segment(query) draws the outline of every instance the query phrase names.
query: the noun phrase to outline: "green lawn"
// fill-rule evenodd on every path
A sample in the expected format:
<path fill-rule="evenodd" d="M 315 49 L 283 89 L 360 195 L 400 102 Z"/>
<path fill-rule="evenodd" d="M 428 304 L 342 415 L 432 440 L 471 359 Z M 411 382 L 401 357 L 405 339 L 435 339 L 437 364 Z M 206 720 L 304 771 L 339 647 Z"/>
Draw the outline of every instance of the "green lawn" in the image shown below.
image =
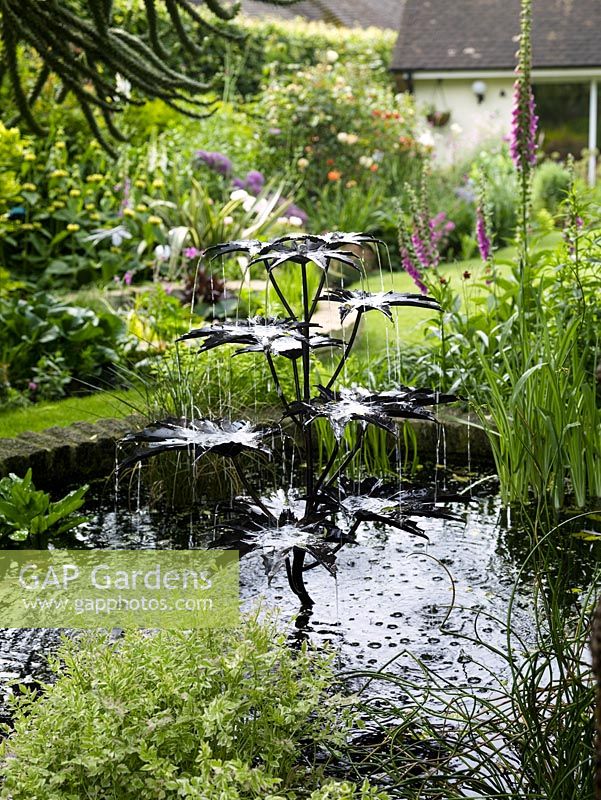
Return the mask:
<path fill-rule="evenodd" d="M 357 344 L 357 352 L 364 348 L 373 353 L 385 348 L 387 342 L 399 340 L 410 345 L 422 344 L 425 340 L 425 333 L 430 323 L 437 318 L 429 311 L 410 308 L 393 309 L 394 323 L 392 323 L 381 314 L 375 311 L 364 315 L 361 328 L 361 334 Z M 468 302 L 485 291 L 476 285 L 484 281 L 484 266 L 480 258 L 476 257 L 468 260 L 452 263 L 442 263 L 438 270 L 438 274 L 450 281 L 451 285 Z M 370 274 L 360 287 L 370 291 L 418 292 L 412 278 L 405 272 L 389 272 L 381 274 Z M 509 260 L 515 254 L 515 248 L 508 247 L 496 252 L 497 261 Z M 500 265 L 496 268 L 500 272 L 509 270 L 508 266 Z M 465 271 L 470 273 L 470 279 L 463 278 Z M 358 284 L 350 288 L 360 288 Z"/>
<path fill-rule="evenodd" d="M 128 402 L 134 404 L 140 397 L 139 392 L 133 391 L 103 391 L 82 397 L 73 397 L 58 401 L 38 404 L 24 408 L 0 412 L 0 438 L 10 438 L 26 431 L 36 432 L 55 426 L 67 426 L 76 421 L 93 421 L 103 418 L 121 418 L 133 412 Z"/>

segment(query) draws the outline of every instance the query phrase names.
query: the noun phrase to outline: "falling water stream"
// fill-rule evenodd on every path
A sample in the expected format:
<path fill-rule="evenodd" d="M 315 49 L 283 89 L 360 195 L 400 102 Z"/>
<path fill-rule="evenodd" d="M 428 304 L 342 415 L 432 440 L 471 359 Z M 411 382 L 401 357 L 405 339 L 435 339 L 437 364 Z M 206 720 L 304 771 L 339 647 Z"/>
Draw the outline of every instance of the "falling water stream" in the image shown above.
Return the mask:
<path fill-rule="evenodd" d="M 322 567 L 307 571 L 305 581 L 313 604 L 299 612 L 299 597 L 291 592 L 285 570 L 272 574 L 265 569 L 279 521 L 262 545 L 260 536 L 241 554 L 240 593 L 243 612 L 278 610 L 282 624 L 296 639 L 306 638 L 321 646 L 333 647 L 343 668 L 380 668 L 407 673 L 418 670 L 416 659 L 435 668 L 443 678 L 484 688 L 506 665 L 493 651 L 506 648 L 506 618 L 520 558 L 519 541 L 496 499 L 475 493 L 466 504 L 454 503 L 432 518 L 417 513 L 425 539 L 394 527 L 404 513 L 401 498 L 386 518 L 378 511 L 377 521 L 356 515 L 357 530 L 337 555 L 335 576 Z M 120 549 L 206 548 L 214 543 L 218 509 L 203 497 L 195 471 L 200 457 L 212 449 L 185 437 L 176 455 L 184 460 L 188 448 L 194 476 L 191 507 L 183 513 L 147 505 L 140 460 L 126 490 L 122 467 L 117 466 L 113 480 L 98 484 L 83 511 L 92 517 L 79 531 L 81 547 Z M 304 399 L 299 388 L 295 423 L 300 432 L 318 416 L 326 416 L 343 453 L 345 423 L 337 416 L 339 408 L 358 424 L 361 437 L 368 424 L 404 417 L 434 419 L 423 407 L 452 400 L 423 389 L 418 397 L 403 388 L 394 395 L 361 393 L 329 395 L 327 386 L 321 397 Z M 4 631 L 0 633 L 0 684 L 16 678 L 45 678 L 44 656 L 59 640 L 57 631 Z M 270 435 L 272 453 L 282 453 L 275 471 L 276 488 L 303 489 L 297 473 L 308 474 L 315 454 L 289 449 Z M 320 480 L 306 480 L 314 495 L 307 494 L 305 513 L 295 530 L 306 533 L 308 510 L 333 480 L 331 495 L 338 498 L 338 508 L 327 515 L 341 516 L 344 499 L 353 499 L 348 486 L 326 471 Z M 511 628 L 527 642 L 532 619 L 532 589 L 525 574 L 517 590 Z M 442 502 L 450 484 L 445 429 L 437 424 L 436 464 L 433 471 L 435 504 Z M 366 310 L 359 305 L 375 298 L 369 310 L 390 310 L 390 305 L 429 306 L 426 299 L 420 302 L 397 293 L 385 304 L 382 297 L 358 293 L 337 302 L 358 303 L 354 308 L 359 317 Z M 287 355 L 296 375 L 301 361 L 306 394 L 310 344 L 305 296 L 305 321 L 293 331 L 305 330 L 301 357 Z M 389 379 L 397 379 L 401 371 L 401 349 L 387 337 L 385 343 Z M 264 342 L 267 323 L 252 322 L 239 329 Z M 398 488 L 400 499 L 407 483 L 399 457 L 390 499 Z M 146 430 L 129 438 L 137 447 L 157 444 L 156 425 L 151 439 Z M 218 405 L 232 421 L 231 380 L 225 398 L 220 395 Z M 593 543 L 581 542 L 583 566 L 595 556 Z M 471 447 L 468 427 L 467 479 L 471 479 Z M 280 339 L 295 340 L 283 322 Z M 396 453 L 401 454 L 401 432 L 396 427 Z M 340 363 L 343 376 L 348 368 L 346 349 Z M 214 333 L 194 331 L 205 343 Z M 129 463 L 149 454 L 138 449 Z M 370 345 L 366 330 L 365 353 L 369 364 Z M 299 256 L 305 282 L 306 259 Z M 234 500 L 234 486 L 230 483 L 229 500 Z M 343 334 L 346 348 L 353 335 Z M 325 531 L 336 529 L 337 517 Z M 217 361 L 218 380 L 224 367 Z M 197 434 L 197 427 L 179 428 Z M 174 484 L 171 506 L 176 505 Z M 189 410 L 196 414 L 192 397 Z M 383 290 L 382 264 L 378 261 Z"/>

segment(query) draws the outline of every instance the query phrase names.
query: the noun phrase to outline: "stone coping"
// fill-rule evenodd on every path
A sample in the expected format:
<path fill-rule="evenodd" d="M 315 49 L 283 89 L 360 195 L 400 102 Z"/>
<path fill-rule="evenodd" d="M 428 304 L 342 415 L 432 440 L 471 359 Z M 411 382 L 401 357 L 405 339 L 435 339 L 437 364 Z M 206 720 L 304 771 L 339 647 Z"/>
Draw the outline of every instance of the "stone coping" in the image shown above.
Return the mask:
<path fill-rule="evenodd" d="M 128 432 L 141 426 L 140 417 L 130 416 L 122 419 L 103 419 L 93 422 L 77 422 L 67 427 L 53 427 L 37 433 L 27 432 L 10 439 L 0 439 L 0 477 L 13 473 L 22 477 L 31 466 L 35 487 L 47 489 L 61 488 L 110 475 L 114 469 L 116 442 Z M 420 459 L 429 462 L 446 460 L 447 465 L 455 467 L 467 466 L 468 462 L 475 468 L 491 467 L 492 453 L 485 433 L 475 422 L 470 425 L 453 415 L 439 415 L 444 428 L 428 422 L 412 421 Z"/>
<path fill-rule="evenodd" d="M 121 419 L 103 419 L 93 422 L 76 422 L 66 427 L 55 426 L 40 432 L 26 432 L 10 439 L 0 439 L 0 478 L 12 472 L 22 477 L 31 466 L 35 487 L 44 489 L 64 487 L 109 475 L 114 470 L 116 441 L 139 424 L 139 419 L 131 416 Z"/>

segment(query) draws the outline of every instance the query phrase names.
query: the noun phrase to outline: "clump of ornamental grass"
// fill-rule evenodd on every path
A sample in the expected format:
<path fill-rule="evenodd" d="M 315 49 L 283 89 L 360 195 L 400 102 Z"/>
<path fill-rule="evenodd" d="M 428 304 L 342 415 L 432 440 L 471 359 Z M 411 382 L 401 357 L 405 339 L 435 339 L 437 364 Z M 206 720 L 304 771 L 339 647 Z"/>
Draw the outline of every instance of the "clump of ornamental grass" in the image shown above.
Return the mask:
<path fill-rule="evenodd" d="M 14 729 L 2 746 L 0 773 L 2 798 L 49 800 L 70 797 L 161 800 L 181 798 L 226 798 L 233 800 L 285 800 L 301 796 L 317 800 L 386 800 L 386 796 L 362 780 L 356 785 L 326 778 L 326 765 L 344 744 L 354 722 L 345 699 L 332 691 L 334 676 L 332 658 L 303 646 L 293 651 L 273 625 L 250 620 L 238 629 L 186 632 L 128 633 L 110 647 L 100 634 L 64 644 L 51 663 L 58 680 L 39 697 L 26 691 L 13 701 Z"/>
<path fill-rule="evenodd" d="M 482 612 L 475 612 L 473 629 L 454 630 L 452 610 L 445 626 L 445 635 L 490 655 L 498 666 L 493 671 L 482 662 L 487 688 L 443 677 L 433 666 L 413 659 L 410 670 L 351 673 L 349 677 L 366 681 L 366 696 L 360 705 L 375 746 L 370 751 L 370 767 L 373 772 L 386 775 L 391 795 L 406 800 L 458 800 L 469 797 L 511 800 L 564 800 L 568 798 L 593 799 L 594 753 L 593 749 L 595 684 L 591 671 L 589 650 L 590 614 L 601 582 L 598 571 L 585 592 L 572 589 L 573 565 L 558 557 L 557 538 L 567 534 L 558 528 L 544 535 L 526 558 L 520 570 L 506 618 L 494 618 Z M 527 633 L 519 633 L 521 582 L 533 571 L 535 616 Z M 497 649 L 482 631 L 492 626 L 507 630 L 506 648 Z M 382 697 L 403 697 L 403 703 Z M 365 758 L 364 746 L 356 755 Z M 350 761 L 352 767 L 361 762 L 358 758 Z M 553 569 L 553 582 L 548 576 Z"/>

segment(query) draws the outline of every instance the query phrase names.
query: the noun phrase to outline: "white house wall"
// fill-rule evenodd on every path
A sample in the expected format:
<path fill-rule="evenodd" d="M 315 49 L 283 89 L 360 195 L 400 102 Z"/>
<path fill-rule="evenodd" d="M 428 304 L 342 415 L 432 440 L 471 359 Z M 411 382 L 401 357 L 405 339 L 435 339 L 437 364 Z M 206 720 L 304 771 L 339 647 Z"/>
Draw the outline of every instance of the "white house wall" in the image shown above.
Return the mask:
<path fill-rule="evenodd" d="M 414 81 L 414 92 L 418 107 L 424 108 L 432 106 L 438 111 L 450 111 L 451 115 L 449 123 L 443 128 L 433 128 L 432 133 L 434 137 L 436 150 L 441 160 L 450 161 L 457 154 L 465 155 L 486 141 L 503 137 L 509 132 L 511 118 L 513 85 L 514 77 L 504 78 L 485 78 L 486 90 L 483 102 L 479 103 L 472 89 L 474 78 L 433 80 L 421 79 Z"/>

